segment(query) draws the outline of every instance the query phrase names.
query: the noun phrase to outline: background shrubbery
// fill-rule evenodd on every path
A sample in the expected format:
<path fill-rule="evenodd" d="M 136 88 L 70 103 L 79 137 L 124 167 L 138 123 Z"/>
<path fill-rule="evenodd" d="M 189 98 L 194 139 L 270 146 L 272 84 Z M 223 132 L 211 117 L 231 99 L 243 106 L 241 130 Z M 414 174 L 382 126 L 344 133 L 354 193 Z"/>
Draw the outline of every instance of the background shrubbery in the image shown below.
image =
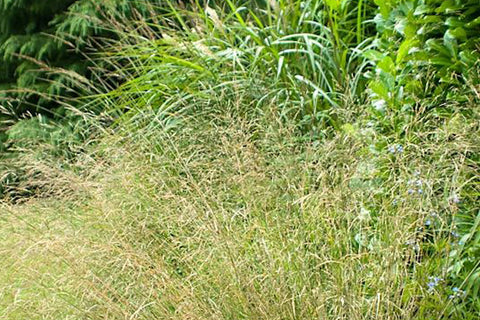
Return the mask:
<path fill-rule="evenodd" d="M 101 1 L 83 0 L 31 1 L 27 0 L 15 1 L 0 1 L 0 133 L 0 160 L 0 169 L 3 173 L 0 182 L 0 192 L 3 196 L 20 197 L 33 193 L 27 188 L 20 187 L 28 178 L 22 168 L 27 164 L 21 159 L 25 151 L 38 149 L 40 154 L 58 156 L 68 159 L 74 157 L 84 141 L 91 137 L 92 131 L 99 131 L 91 127 L 89 119 L 101 113 L 103 105 L 84 102 L 92 95 L 107 92 L 123 81 L 112 70 L 103 59 L 98 59 L 101 52 L 105 52 L 111 43 L 119 40 L 120 31 L 135 30 L 133 19 L 144 17 L 145 22 L 158 3 L 154 0 L 149 2 L 117 0 Z M 131 21 L 132 25 L 123 26 L 122 21 Z"/>

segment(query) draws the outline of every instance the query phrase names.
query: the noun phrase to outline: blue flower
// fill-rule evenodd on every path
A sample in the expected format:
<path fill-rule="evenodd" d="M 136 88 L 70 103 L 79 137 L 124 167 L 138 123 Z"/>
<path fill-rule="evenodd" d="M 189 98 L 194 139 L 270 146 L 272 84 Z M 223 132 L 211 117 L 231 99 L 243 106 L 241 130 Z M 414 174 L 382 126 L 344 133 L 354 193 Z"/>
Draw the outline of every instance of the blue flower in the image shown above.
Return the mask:
<path fill-rule="evenodd" d="M 430 280 L 427 284 L 429 291 L 432 291 L 443 279 L 439 277 L 431 277 L 430 275 L 429 280 Z"/>
<path fill-rule="evenodd" d="M 458 297 L 461 297 L 466 295 L 466 293 L 465 291 L 458 288 L 459 287 L 456 287 L 452 288 L 453 295 L 452 293 L 449 297 L 449 299 L 454 299 Z"/>
<path fill-rule="evenodd" d="M 432 223 L 433 222 L 429 219 L 425 221 L 425 225 L 428 226 L 430 226 Z"/>
<path fill-rule="evenodd" d="M 390 152 L 392 154 L 399 153 L 403 153 L 404 149 L 402 145 L 398 144 L 396 145 L 392 145 L 388 146 L 388 152 Z"/>

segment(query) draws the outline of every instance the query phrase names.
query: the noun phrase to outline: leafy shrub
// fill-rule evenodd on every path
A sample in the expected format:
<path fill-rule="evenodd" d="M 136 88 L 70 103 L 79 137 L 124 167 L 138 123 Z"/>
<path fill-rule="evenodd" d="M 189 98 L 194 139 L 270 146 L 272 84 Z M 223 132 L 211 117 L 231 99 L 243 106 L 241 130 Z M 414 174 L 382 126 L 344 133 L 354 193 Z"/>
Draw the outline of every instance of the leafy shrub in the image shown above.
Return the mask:
<path fill-rule="evenodd" d="M 429 98 L 436 101 L 431 105 L 437 105 L 444 101 L 448 100 L 457 102 L 468 101 L 464 91 L 460 90 L 467 85 L 471 86 L 478 84 L 478 77 L 474 76 L 480 60 L 480 54 L 479 50 L 480 40 L 477 36 L 480 31 L 480 5 L 478 1 L 438 0 L 412 1 L 394 1 L 376 1 L 379 7 L 379 12 L 374 20 L 377 26 L 379 37 L 377 43 L 377 50 L 372 50 L 366 53 L 367 57 L 374 61 L 377 69 L 370 86 L 376 99 L 386 103 L 392 108 L 397 109 L 405 107 L 404 112 L 415 105 L 416 100 Z"/>
<path fill-rule="evenodd" d="M 428 1 L 377 1 L 378 13 L 374 20 L 379 33 L 374 49 L 366 51 L 365 55 L 372 63 L 369 88 L 372 102 L 371 112 L 375 129 L 383 135 L 387 145 L 397 141 L 404 145 L 416 145 L 420 148 L 429 148 L 429 152 L 422 156 L 424 165 L 433 164 L 443 173 L 437 177 L 438 184 L 435 188 L 433 202 L 437 203 L 435 212 L 444 212 L 444 227 L 435 230 L 443 235 L 435 241 L 437 247 L 428 254 L 443 255 L 439 268 L 445 277 L 445 285 L 451 287 L 440 294 L 439 299 L 451 298 L 451 304 L 441 312 L 450 317 L 468 318 L 473 314 L 477 314 L 480 307 L 479 299 L 480 276 L 478 241 L 475 236 L 478 225 L 478 210 L 475 204 L 478 200 L 478 176 L 480 164 L 478 157 L 478 140 L 475 135 L 478 130 L 478 75 L 480 57 L 478 36 L 480 7 L 478 1 Z M 440 134 L 442 126 L 448 130 L 449 134 Z M 436 140 L 437 148 L 427 147 Z"/>

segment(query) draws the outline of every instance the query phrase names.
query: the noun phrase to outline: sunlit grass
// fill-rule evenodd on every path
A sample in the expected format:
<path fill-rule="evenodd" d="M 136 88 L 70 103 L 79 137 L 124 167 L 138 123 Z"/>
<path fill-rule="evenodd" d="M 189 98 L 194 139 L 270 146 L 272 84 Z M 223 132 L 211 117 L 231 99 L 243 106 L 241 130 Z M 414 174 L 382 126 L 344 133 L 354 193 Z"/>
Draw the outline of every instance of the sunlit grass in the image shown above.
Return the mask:
<path fill-rule="evenodd" d="M 159 16 L 161 23 L 144 22 L 114 26 L 123 38 L 107 50 L 103 62 L 111 66 L 99 74 L 95 95 L 87 97 L 84 110 L 72 110 L 86 119 L 87 144 L 71 149 L 75 156 L 58 159 L 42 146 L 35 152 L 25 152 L 16 164 L 28 173 L 18 188 L 36 196 L 23 204 L 3 203 L 0 216 L 0 318 L 11 319 L 385 319 L 475 319 L 475 293 L 476 259 L 478 178 L 478 108 L 472 101 L 452 113 L 429 112 L 422 106 L 413 112 L 372 112 L 366 89 L 365 71 L 370 68 L 362 53 L 371 46 L 360 18 L 366 2 L 342 1 L 343 7 L 316 1 L 270 1 L 262 6 L 243 6 L 227 1 L 218 6 L 168 7 Z M 103 94 L 109 74 L 123 79 L 118 89 Z M 467 298 L 449 299 L 455 287 L 465 290 L 472 283 Z M 105 110 L 98 118 L 86 111 L 97 108 Z"/>
<path fill-rule="evenodd" d="M 414 195 L 409 200 L 406 180 L 410 177 L 412 163 L 419 164 L 411 145 L 392 165 L 399 167 L 395 180 L 375 185 L 379 168 L 364 155 L 368 136 L 340 134 L 332 140 L 318 145 L 296 142 L 294 127 L 277 123 L 253 122 L 225 109 L 225 114 L 212 120 L 210 116 L 188 121 L 174 131 L 157 130 L 146 142 L 127 137 L 107 137 L 94 153 L 96 160 L 88 176 L 79 177 L 85 190 L 67 194 L 57 201 L 39 200 L 17 207 L 4 206 L 2 210 L 2 279 L 2 318 L 48 318 L 63 317 L 101 319 L 298 319 L 412 319 L 435 314 L 431 309 L 426 284 L 431 273 L 438 268 L 439 258 L 424 254 L 421 237 L 428 235 L 418 230 L 425 222 L 432 199 L 426 188 L 424 197 Z M 439 299 L 435 309 L 439 312 L 447 301 Z M 387 150 L 380 158 L 392 161 Z M 407 199 L 391 204 L 399 196 Z"/>

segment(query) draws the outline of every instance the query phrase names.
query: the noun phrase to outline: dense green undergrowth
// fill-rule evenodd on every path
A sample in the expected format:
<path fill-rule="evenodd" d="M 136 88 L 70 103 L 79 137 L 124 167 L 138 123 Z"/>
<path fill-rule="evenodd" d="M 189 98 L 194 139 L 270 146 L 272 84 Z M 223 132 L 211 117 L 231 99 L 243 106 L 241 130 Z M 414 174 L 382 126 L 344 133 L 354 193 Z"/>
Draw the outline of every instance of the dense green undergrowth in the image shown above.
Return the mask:
<path fill-rule="evenodd" d="M 18 145 L 22 152 L 14 165 L 23 172 L 7 193 L 0 217 L 1 255 L 0 318 L 146 319 L 476 319 L 480 311 L 480 243 L 479 178 L 480 118 L 477 71 L 478 39 L 469 37 L 477 30 L 475 1 L 382 1 L 229 1 L 181 4 L 165 2 L 165 6 L 152 8 L 147 19 L 118 28 L 118 41 L 106 48 L 101 62 L 110 67 L 98 76 L 114 75 L 123 81 L 116 89 L 82 98 L 83 110 L 73 109 L 83 121 L 60 126 L 39 117 L 10 129 L 24 138 Z M 84 110 L 106 110 L 98 117 Z M 48 142 L 57 134 L 61 143 Z"/>

